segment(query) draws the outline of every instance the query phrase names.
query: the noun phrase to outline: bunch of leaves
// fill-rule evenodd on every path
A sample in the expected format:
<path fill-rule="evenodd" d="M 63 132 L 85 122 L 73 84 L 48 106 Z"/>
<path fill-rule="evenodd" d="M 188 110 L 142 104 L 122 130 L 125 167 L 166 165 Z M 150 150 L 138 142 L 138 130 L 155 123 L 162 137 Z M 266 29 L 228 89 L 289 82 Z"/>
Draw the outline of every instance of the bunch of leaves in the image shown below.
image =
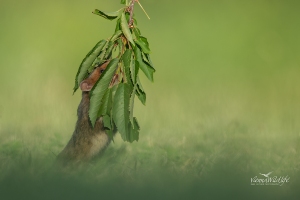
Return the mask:
<path fill-rule="evenodd" d="M 93 13 L 109 20 L 116 20 L 116 26 L 114 34 L 107 40 L 103 40 L 99 41 L 83 60 L 78 70 L 75 80 L 74 93 L 77 90 L 81 82 L 97 67 L 108 61 L 110 62 L 90 92 L 90 103 L 89 116 L 91 124 L 94 126 L 97 118 L 102 117 L 107 134 L 111 137 L 113 132 L 117 129 L 121 135 L 123 140 L 129 142 L 138 141 L 140 128 L 138 121 L 133 115 L 135 96 L 145 105 L 146 101 L 146 94 L 140 81 L 139 74 L 140 70 L 144 73 L 149 80 L 153 83 L 153 74 L 155 71 L 150 56 L 150 50 L 148 41 L 146 37 L 142 36 L 140 31 L 137 25 L 137 21 L 134 17 L 131 8 L 133 1 L 121 0 L 125 7 L 115 12 L 106 12 L 95 9 Z"/>

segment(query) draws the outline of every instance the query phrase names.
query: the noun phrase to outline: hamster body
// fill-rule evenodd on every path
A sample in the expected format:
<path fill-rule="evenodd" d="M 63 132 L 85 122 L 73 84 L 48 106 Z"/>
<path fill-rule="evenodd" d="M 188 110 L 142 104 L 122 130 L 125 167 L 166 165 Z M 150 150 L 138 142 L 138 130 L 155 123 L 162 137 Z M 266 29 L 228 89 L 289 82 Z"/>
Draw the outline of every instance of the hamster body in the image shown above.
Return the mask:
<path fill-rule="evenodd" d="M 77 110 L 77 114 L 78 118 L 76 124 L 75 129 L 71 138 L 66 146 L 58 156 L 58 160 L 65 161 L 85 161 L 89 160 L 97 155 L 106 149 L 112 139 L 106 134 L 103 124 L 102 117 L 97 119 L 95 123 L 94 127 L 92 127 L 88 114 L 89 110 L 90 102 L 89 92 L 97 81 L 102 73 L 106 68 L 109 62 L 107 62 L 102 65 L 94 70 L 87 79 L 83 80 L 80 85 L 80 89 L 82 90 L 82 98 Z"/>

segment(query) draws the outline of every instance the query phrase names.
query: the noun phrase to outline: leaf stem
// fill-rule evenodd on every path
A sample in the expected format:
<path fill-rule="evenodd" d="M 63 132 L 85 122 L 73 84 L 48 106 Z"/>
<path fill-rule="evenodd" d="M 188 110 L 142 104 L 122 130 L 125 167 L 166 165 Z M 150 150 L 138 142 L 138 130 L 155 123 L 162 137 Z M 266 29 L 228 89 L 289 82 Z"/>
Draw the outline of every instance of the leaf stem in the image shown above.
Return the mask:
<path fill-rule="evenodd" d="M 136 0 L 136 1 L 144 12 L 145 14 L 148 18 L 150 21 L 150 17 L 149 16 L 139 1 L 140 0 Z"/>
<path fill-rule="evenodd" d="M 122 7 L 122 8 L 116 11 L 117 12 L 121 11 L 123 9 L 127 7 Z"/>
<path fill-rule="evenodd" d="M 139 1 L 140 0 L 131 0 L 131 1 L 127 9 L 127 10 L 130 14 L 129 25 L 128 23 L 129 27 L 129 28 L 133 28 L 133 24 L 134 22 L 133 18 L 134 8 L 134 4 L 137 2 L 147 17 L 149 19 L 150 19 L 149 15 L 147 13 Z"/>

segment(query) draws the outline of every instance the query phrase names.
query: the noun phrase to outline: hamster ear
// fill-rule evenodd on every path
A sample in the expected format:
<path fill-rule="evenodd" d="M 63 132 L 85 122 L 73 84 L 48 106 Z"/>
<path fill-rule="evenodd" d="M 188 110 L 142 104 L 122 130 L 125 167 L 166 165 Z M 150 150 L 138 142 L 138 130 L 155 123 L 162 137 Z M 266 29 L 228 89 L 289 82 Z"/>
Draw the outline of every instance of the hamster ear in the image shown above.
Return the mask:
<path fill-rule="evenodd" d="M 85 80 L 81 82 L 80 85 L 80 89 L 83 91 L 90 91 L 92 89 L 93 85 L 89 84 L 90 83 L 86 80 Z"/>

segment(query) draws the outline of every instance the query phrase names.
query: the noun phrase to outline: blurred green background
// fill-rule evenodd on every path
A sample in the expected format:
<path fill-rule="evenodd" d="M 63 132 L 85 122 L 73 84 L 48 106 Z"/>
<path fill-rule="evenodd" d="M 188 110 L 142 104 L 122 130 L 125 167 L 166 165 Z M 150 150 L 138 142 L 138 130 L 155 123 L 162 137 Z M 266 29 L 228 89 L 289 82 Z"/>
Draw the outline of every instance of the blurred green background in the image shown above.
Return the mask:
<path fill-rule="evenodd" d="M 132 144 L 124 143 L 119 135 L 100 159 L 74 170 L 57 171 L 53 165 L 55 158 L 70 138 L 76 122 L 76 110 L 80 100 L 80 91 L 72 96 L 74 78 L 80 62 L 97 41 L 112 36 L 115 24 L 91 13 L 96 8 L 106 11 L 115 11 L 122 7 L 118 0 L 57 1 L 17 0 L 0 0 L 0 88 L 1 92 L 0 107 L 0 195 L 1 199 L 187 199 L 283 199 L 299 199 L 300 173 L 300 88 L 300 24 L 300 2 L 295 0 L 259 0 L 243 1 L 235 0 L 173 1 L 169 0 L 153 1 L 140 1 L 152 19 L 147 19 L 137 4 L 135 11 L 141 33 L 149 39 L 152 59 L 157 70 L 154 85 L 142 75 L 142 82 L 147 93 L 147 107 L 136 101 L 135 113 L 141 125 L 140 140 Z M 290 182 L 281 186 L 250 186 L 250 178 L 272 171 L 275 176 L 290 176 Z"/>

